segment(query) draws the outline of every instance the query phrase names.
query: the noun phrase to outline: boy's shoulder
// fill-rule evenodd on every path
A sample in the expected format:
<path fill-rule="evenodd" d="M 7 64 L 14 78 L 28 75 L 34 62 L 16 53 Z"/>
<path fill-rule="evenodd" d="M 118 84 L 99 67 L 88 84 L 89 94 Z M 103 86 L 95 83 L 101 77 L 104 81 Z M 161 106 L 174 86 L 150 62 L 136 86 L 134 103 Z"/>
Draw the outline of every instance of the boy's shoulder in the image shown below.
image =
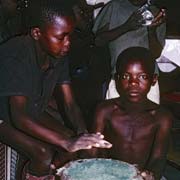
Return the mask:
<path fill-rule="evenodd" d="M 1 61 L 0 62 L 1 64 L 10 66 L 13 65 L 23 65 L 29 64 L 29 59 L 33 59 L 35 56 L 35 50 L 33 42 L 30 36 L 26 36 L 22 35 L 23 36 L 18 36 L 11 39 L 4 43 L 5 44 L 0 45 L 0 57 Z"/>
<path fill-rule="evenodd" d="M 153 109 L 155 110 L 152 110 L 151 114 L 153 115 L 157 122 L 159 122 L 161 124 L 165 125 L 166 123 L 170 125 L 171 124 L 172 124 L 173 119 L 173 115 L 171 111 L 166 107 L 160 104 L 161 105 L 156 105 L 157 108 Z"/>
<path fill-rule="evenodd" d="M 107 99 L 103 101 L 99 104 L 98 103 L 97 109 L 101 111 L 103 111 L 109 113 L 113 111 L 118 108 L 119 109 L 121 109 L 121 100 L 118 96 L 118 98 L 108 99 L 107 101 Z"/>
<path fill-rule="evenodd" d="M 29 36 L 21 35 L 22 36 L 17 36 L 10 39 L 4 43 L 0 45 L 0 49 L 1 55 L 10 56 L 16 55 L 18 54 L 22 54 L 24 51 L 29 49 L 30 41 L 31 38 Z"/>

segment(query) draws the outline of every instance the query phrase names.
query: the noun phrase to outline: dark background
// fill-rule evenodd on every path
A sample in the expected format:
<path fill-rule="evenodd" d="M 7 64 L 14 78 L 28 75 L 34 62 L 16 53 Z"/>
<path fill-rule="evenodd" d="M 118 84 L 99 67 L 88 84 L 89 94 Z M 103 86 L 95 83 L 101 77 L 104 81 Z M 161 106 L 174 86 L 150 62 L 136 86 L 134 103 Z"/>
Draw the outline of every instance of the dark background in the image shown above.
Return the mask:
<path fill-rule="evenodd" d="M 167 36 L 175 36 L 175 37 L 179 36 L 180 39 L 180 0 L 154 0 L 154 2 L 157 6 L 166 8 L 167 10 Z"/>

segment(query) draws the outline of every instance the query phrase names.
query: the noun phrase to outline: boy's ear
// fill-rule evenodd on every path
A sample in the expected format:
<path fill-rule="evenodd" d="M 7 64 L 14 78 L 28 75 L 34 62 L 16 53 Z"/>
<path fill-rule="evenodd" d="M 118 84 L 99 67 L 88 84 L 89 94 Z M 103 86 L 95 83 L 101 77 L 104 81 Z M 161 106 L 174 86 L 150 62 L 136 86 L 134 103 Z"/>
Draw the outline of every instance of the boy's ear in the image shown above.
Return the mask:
<path fill-rule="evenodd" d="M 40 36 L 41 36 L 41 32 L 39 28 L 37 27 L 33 28 L 31 30 L 31 35 L 34 40 L 39 40 Z"/>
<path fill-rule="evenodd" d="M 154 86 L 158 79 L 158 75 L 156 74 L 154 74 L 153 77 L 152 82 L 152 86 Z"/>

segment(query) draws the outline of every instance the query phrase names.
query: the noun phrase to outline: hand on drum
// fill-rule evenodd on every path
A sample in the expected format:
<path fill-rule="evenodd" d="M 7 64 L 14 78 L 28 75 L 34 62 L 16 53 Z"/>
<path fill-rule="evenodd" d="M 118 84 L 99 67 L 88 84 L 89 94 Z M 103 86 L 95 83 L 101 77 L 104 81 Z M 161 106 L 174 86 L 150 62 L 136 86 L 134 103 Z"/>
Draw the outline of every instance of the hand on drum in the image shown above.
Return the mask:
<path fill-rule="evenodd" d="M 138 168 L 140 167 L 136 164 L 133 165 L 136 167 L 137 171 L 137 176 L 134 177 L 133 180 L 138 180 L 136 179 L 140 180 L 138 179 L 143 180 L 155 180 L 155 178 L 152 172 L 145 170 L 141 170 L 141 168 Z"/>
<path fill-rule="evenodd" d="M 77 137 L 74 137 L 69 140 L 69 144 L 66 146 L 66 150 L 70 152 L 74 152 L 82 149 L 90 149 L 94 147 L 99 148 L 111 148 L 112 146 L 112 144 L 105 140 L 104 141 L 104 136 L 100 133 L 93 134 L 92 132 L 92 134 L 88 133 L 85 133 Z"/>
<path fill-rule="evenodd" d="M 144 180 L 155 180 L 155 179 L 152 172 L 148 171 L 144 171 L 140 173 L 140 174 L 143 179 Z"/>

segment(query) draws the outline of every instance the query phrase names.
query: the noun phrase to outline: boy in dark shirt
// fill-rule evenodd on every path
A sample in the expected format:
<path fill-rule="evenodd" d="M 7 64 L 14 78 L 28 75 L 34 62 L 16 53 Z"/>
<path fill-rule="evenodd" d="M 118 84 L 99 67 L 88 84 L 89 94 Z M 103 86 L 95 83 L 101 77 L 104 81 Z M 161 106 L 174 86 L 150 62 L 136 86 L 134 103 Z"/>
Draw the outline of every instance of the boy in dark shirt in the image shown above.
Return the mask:
<path fill-rule="evenodd" d="M 99 105 L 96 112 L 93 130 L 95 132 L 100 132 L 104 134 L 108 141 L 113 144 L 112 148 L 108 150 L 98 150 L 95 148 L 91 152 L 93 156 L 107 157 L 109 158 L 118 159 L 133 164 L 137 164 L 141 172 L 142 171 L 147 171 L 140 174 L 146 179 L 160 179 L 165 162 L 168 147 L 168 143 L 172 122 L 172 115 L 160 105 L 154 103 L 147 99 L 147 94 L 151 86 L 155 84 L 157 77 L 154 73 L 154 60 L 149 50 L 142 47 L 133 47 L 125 50 L 119 55 L 116 67 L 116 74 L 115 78 L 117 91 L 121 94 L 121 97 L 105 101 L 105 102 Z"/>
<path fill-rule="evenodd" d="M 31 16 L 29 16 L 31 24 L 29 30 L 29 34 L 25 36 L 16 37 L 2 45 L 0 48 L 0 117 L 0 141 L 12 147 L 22 154 L 28 159 L 29 163 L 27 170 L 26 180 L 51 180 L 55 178 L 51 173 L 51 165 L 53 161 L 55 153 L 62 149 L 62 148 L 69 152 L 74 152 L 83 149 L 88 149 L 92 147 L 110 147 L 103 138 L 102 134 L 88 134 L 79 109 L 74 100 L 70 84 L 70 80 L 68 74 L 68 61 L 67 54 L 70 48 L 70 35 L 74 28 L 74 20 L 71 8 L 66 4 L 58 0 L 31 0 L 29 5 Z M 59 122 L 46 113 L 48 102 L 54 90 L 55 86 L 61 97 L 61 106 L 63 105 L 68 118 L 72 123 L 78 137 L 74 137 L 74 134 L 68 130 Z"/>

